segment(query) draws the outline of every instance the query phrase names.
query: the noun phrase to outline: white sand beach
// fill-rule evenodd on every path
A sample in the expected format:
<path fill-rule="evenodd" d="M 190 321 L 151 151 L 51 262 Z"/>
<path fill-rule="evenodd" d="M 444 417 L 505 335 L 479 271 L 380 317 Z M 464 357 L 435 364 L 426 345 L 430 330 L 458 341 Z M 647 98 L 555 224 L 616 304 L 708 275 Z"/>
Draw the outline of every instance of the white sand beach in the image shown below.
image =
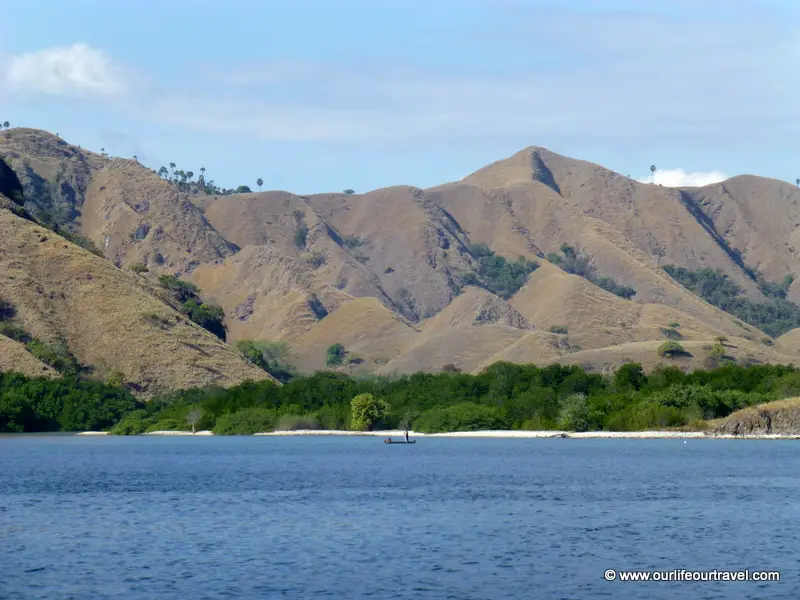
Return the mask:
<path fill-rule="evenodd" d="M 199 431 L 194 433 L 190 431 L 173 431 L 165 430 L 163 431 L 158 431 L 148 432 L 141 435 L 150 436 L 210 436 L 214 435 L 212 431 L 208 430 Z"/>
<path fill-rule="evenodd" d="M 599 431 L 583 432 L 508 430 L 451 432 L 430 434 L 409 431 L 409 437 L 413 439 L 422 438 L 487 438 L 500 439 L 523 438 L 531 439 L 538 438 L 589 439 L 708 439 L 787 440 L 800 439 L 800 435 L 777 435 L 773 434 L 745 435 L 714 434 L 703 432 L 659 431 L 619 432 Z M 398 430 L 364 432 L 344 430 L 292 430 L 258 433 L 254 436 L 274 436 L 278 437 L 297 436 L 362 436 L 392 438 L 401 441 L 405 432 Z M 147 436 L 214 436 L 213 432 L 209 430 L 199 431 L 195 433 L 188 431 L 171 431 L 165 430 L 140 434 Z M 87 431 L 73 434 L 81 436 L 107 436 L 109 432 Z"/>

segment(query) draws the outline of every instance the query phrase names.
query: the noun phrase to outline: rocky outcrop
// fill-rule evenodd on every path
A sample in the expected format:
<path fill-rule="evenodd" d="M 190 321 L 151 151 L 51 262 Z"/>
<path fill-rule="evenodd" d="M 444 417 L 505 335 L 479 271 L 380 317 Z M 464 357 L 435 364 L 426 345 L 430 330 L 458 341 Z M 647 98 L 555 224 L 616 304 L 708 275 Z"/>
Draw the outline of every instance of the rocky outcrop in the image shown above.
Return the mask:
<path fill-rule="evenodd" d="M 764 404 L 747 408 L 737 412 L 722 420 L 713 430 L 714 434 L 741 436 L 782 435 L 792 436 L 800 435 L 800 399 L 796 398 Z"/>

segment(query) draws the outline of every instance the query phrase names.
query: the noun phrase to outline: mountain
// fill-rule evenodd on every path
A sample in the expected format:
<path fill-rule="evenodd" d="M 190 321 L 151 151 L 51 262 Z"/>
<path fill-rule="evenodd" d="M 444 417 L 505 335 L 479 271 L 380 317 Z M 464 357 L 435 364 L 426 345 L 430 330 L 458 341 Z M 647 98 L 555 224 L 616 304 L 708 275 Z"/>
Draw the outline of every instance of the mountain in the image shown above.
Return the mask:
<path fill-rule="evenodd" d="M 456 368 L 475 372 L 496 361 L 577 363 L 595 370 L 605 370 L 632 359 L 651 367 L 671 363 L 686 369 L 706 364 L 717 338 L 727 338 L 727 359 L 754 362 L 790 362 L 800 355 L 800 345 L 771 338 L 762 328 L 782 332 L 800 324 L 800 309 L 791 303 L 800 293 L 792 278 L 800 269 L 800 258 L 795 255 L 800 191 L 790 184 L 747 175 L 702 188 L 668 188 L 640 183 L 593 164 L 532 146 L 456 181 L 428 189 L 400 185 L 360 194 L 337 193 L 300 196 L 283 191 L 233 194 L 165 167 L 161 175 L 133 160 L 92 153 L 39 130 L 15 129 L 0 134 L 0 153 L 21 179 L 29 212 L 45 214 L 77 240 L 89 240 L 108 260 L 90 268 L 107 269 L 163 300 L 157 276 L 173 274 L 198 287 L 201 299 L 223 308 L 228 340 L 286 341 L 299 371 L 325 369 L 328 346 L 340 343 L 347 352 L 340 371 L 391 374 Z M 710 288 L 699 269 L 719 270 L 725 296 Z M 668 339 L 683 343 L 685 354 L 662 357 L 658 348 Z M 699 293 L 730 312 L 722 311 L 694 293 Z"/>
<path fill-rule="evenodd" d="M 164 293 L 136 274 L 120 270 L 111 262 L 94 254 L 35 222 L 28 212 L 2 194 L 0 203 L 0 369 L 19 371 L 26 375 L 57 376 L 56 370 L 69 374 L 81 373 L 108 381 L 117 380 L 144 397 L 172 389 L 211 385 L 230 386 L 249 379 L 260 380 L 270 376 L 245 360 L 243 356 L 176 310 Z M 5 184 L 0 193 L 9 191 Z"/>

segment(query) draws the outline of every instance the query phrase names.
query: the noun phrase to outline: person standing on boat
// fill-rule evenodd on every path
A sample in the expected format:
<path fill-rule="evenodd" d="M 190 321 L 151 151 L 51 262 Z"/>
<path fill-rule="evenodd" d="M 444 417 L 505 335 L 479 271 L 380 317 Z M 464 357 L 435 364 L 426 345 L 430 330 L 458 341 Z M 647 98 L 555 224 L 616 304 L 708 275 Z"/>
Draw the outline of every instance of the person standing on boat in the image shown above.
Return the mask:
<path fill-rule="evenodd" d="M 409 441 L 409 434 L 408 429 L 405 429 L 404 434 L 405 440 L 407 444 Z"/>

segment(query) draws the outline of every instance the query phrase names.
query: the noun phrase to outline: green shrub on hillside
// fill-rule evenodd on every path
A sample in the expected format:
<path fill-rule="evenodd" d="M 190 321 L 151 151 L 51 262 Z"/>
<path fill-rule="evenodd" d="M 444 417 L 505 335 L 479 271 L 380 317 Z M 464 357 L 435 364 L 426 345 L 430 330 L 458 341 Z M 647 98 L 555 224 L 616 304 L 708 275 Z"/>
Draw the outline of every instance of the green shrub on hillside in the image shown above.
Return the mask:
<path fill-rule="evenodd" d="M 547 259 L 568 273 L 577 275 L 586 279 L 605 290 L 625 299 L 630 299 L 636 294 L 636 290 L 630 287 L 619 284 L 613 279 L 609 277 L 598 277 L 590 255 L 567 244 L 563 244 L 560 249 L 561 255 L 557 253 L 548 253 Z"/>
<path fill-rule="evenodd" d="M 686 354 L 686 352 L 681 344 L 673 340 L 669 340 L 661 344 L 658 349 L 658 355 L 665 357 L 670 357 L 670 358 L 681 355 Z"/>
<path fill-rule="evenodd" d="M 477 261 L 479 266 L 477 273 L 468 273 L 462 276 L 462 285 L 468 285 L 483 284 L 488 290 L 505 299 L 509 298 L 525 285 L 530 274 L 540 266 L 537 262 L 528 260 L 521 256 L 514 262 L 508 262 L 504 257 L 496 255 L 493 251 L 483 244 L 475 244 L 468 248 Z"/>
<path fill-rule="evenodd" d="M 290 380 L 295 374 L 295 369 L 291 362 L 291 353 L 288 342 L 282 341 L 277 342 L 244 340 L 238 340 L 236 344 L 237 349 L 243 353 L 248 360 L 280 381 L 284 383 Z"/>
<path fill-rule="evenodd" d="M 334 343 L 329 346 L 326 352 L 326 364 L 329 366 L 337 366 L 342 364 L 346 355 L 346 351 L 343 345 L 339 343 Z"/>
<path fill-rule="evenodd" d="M 158 279 L 160 285 L 171 293 L 176 300 L 182 304 L 182 309 L 189 319 L 224 341 L 226 340 L 226 328 L 224 324 L 224 312 L 222 308 L 216 305 L 208 303 L 203 303 L 199 297 L 199 288 L 191 283 L 185 282 L 173 275 L 161 275 Z"/>
<path fill-rule="evenodd" d="M 760 288 L 768 298 L 766 302 L 756 303 L 746 298 L 742 289 L 720 270 L 705 268 L 694 271 L 672 265 L 665 265 L 664 270 L 682 285 L 711 304 L 774 337 L 779 336 L 794 328 L 800 327 L 800 306 L 784 298 L 793 279 L 789 275 L 782 284 L 767 283 L 761 278 Z"/>

